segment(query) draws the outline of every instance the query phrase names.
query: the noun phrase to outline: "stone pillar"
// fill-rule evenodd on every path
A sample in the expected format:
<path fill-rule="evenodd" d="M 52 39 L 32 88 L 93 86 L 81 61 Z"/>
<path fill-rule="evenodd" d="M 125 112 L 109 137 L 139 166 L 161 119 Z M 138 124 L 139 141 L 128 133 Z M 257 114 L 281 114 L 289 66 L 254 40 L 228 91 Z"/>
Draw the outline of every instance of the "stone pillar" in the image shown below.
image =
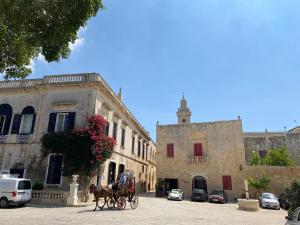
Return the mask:
<path fill-rule="evenodd" d="M 244 182 L 245 187 L 245 191 L 246 199 L 249 200 L 249 192 L 248 185 L 248 181 L 246 178 Z"/>
<path fill-rule="evenodd" d="M 78 205 L 78 188 L 79 184 L 77 182 L 78 175 L 72 175 L 73 179 L 73 181 L 70 185 L 69 197 L 67 199 L 67 206 L 74 206 Z"/>

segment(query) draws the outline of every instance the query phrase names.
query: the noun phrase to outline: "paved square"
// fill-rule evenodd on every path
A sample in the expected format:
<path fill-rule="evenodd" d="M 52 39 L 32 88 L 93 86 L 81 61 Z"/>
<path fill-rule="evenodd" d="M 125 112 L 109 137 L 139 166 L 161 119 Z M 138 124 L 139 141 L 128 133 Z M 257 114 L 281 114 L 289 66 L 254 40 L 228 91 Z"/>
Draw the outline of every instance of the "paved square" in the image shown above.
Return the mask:
<path fill-rule="evenodd" d="M 18 225 L 22 224 L 39 225 L 49 224 L 54 225 L 74 225 L 85 224 L 94 225 L 98 224 L 109 225 L 126 225 L 130 224 L 147 225 L 163 225 L 167 224 L 186 225 L 200 225 L 283 225 L 285 221 L 284 217 L 287 215 L 286 211 L 270 210 L 262 209 L 257 212 L 247 212 L 238 210 L 236 204 L 229 203 L 224 205 L 185 201 L 180 202 L 167 200 L 162 198 L 146 197 L 140 197 L 140 202 L 137 210 L 131 210 L 129 203 L 124 211 L 103 209 L 103 211 L 99 211 L 93 212 L 93 206 L 76 208 L 62 207 L 52 207 L 33 205 L 29 205 L 28 207 L 3 209 L 0 210 L 0 225 Z"/>

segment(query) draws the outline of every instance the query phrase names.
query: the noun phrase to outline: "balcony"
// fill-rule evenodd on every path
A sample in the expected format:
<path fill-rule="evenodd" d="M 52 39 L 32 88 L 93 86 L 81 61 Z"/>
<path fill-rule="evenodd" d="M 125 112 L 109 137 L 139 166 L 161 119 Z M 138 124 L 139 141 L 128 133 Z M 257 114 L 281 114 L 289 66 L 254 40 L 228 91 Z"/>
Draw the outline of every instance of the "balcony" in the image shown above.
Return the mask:
<path fill-rule="evenodd" d="M 208 156 L 187 156 L 187 163 L 190 164 L 200 164 L 207 163 L 208 161 Z"/>

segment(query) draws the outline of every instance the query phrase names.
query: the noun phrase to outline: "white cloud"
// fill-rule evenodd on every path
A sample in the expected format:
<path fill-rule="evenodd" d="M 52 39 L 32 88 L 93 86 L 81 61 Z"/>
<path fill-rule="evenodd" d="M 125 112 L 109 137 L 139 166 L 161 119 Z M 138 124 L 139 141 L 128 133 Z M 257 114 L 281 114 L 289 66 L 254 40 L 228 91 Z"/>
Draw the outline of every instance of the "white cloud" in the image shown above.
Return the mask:
<path fill-rule="evenodd" d="M 80 28 L 77 34 L 78 36 L 78 37 L 75 41 L 74 43 L 69 43 L 69 47 L 71 50 L 72 51 L 79 49 L 85 42 L 85 40 L 82 36 L 82 35 L 87 29 L 87 27 L 80 27 Z"/>
<path fill-rule="evenodd" d="M 27 66 L 26 67 L 30 69 L 31 69 L 32 73 L 34 73 L 35 69 L 35 64 L 36 66 L 34 59 L 31 59 L 30 62 L 31 63 Z"/>

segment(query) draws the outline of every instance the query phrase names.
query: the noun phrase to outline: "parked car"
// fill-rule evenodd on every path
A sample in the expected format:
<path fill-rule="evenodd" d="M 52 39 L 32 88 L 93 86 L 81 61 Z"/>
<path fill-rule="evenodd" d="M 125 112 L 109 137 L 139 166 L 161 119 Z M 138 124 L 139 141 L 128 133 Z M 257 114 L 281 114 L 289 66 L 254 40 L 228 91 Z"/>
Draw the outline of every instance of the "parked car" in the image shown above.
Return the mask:
<path fill-rule="evenodd" d="M 171 189 L 173 190 L 169 191 L 168 196 L 168 200 L 180 200 L 180 201 L 184 199 L 184 195 L 181 189 Z"/>
<path fill-rule="evenodd" d="M 285 217 L 287 221 L 286 221 L 285 225 L 300 225 L 300 207 L 297 208 L 291 213 L 287 216 Z"/>
<path fill-rule="evenodd" d="M 210 195 L 209 193 L 208 200 L 210 202 L 224 203 L 223 204 L 228 200 L 226 192 L 222 189 L 218 189 L 214 190 Z"/>
<path fill-rule="evenodd" d="M 262 193 L 260 197 L 259 198 L 259 203 L 262 208 L 271 208 L 279 210 L 280 209 L 280 205 L 278 200 L 274 194 L 270 193 Z"/>
<path fill-rule="evenodd" d="M 191 197 L 191 201 L 206 201 L 208 200 L 208 196 L 207 193 L 205 189 L 195 189 L 197 188 L 193 189 Z"/>
<path fill-rule="evenodd" d="M 290 207 L 290 202 L 293 196 L 294 195 L 290 192 L 283 192 L 285 193 L 281 193 L 279 196 L 278 200 L 280 204 L 280 207 L 286 210 L 288 210 Z"/>
<path fill-rule="evenodd" d="M 29 202 L 30 202 L 31 198 L 32 188 L 31 182 L 29 179 L 15 178 L 0 178 L 0 208 L 6 208 L 10 205 L 18 205 L 23 206 Z"/>

